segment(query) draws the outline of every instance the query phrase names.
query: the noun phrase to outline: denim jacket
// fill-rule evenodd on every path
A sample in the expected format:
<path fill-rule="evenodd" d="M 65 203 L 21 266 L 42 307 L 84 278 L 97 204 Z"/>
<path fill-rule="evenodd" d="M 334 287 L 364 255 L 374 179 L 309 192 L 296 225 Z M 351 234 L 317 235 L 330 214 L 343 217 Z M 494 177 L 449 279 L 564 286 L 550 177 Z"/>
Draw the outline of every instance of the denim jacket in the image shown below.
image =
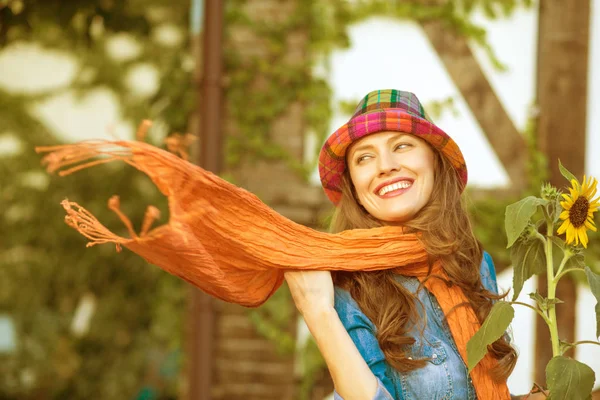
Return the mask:
<path fill-rule="evenodd" d="M 418 297 L 424 309 L 421 315 L 426 315 L 427 321 L 422 335 L 418 334 L 421 326 L 410 332 L 416 340 L 409 351 L 414 358 L 429 358 L 426 366 L 407 373 L 401 373 L 392 368 L 386 361 L 375 335 L 376 328 L 360 309 L 348 292 L 335 286 L 335 308 L 343 324 L 359 351 L 378 380 L 379 385 L 377 393 L 373 400 L 403 400 L 438 399 L 451 400 L 455 399 L 466 400 L 475 400 L 477 397 L 466 366 L 459 353 L 440 307 L 434 296 L 425 287 L 418 291 L 419 281 L 415 278 L 398 275 L 397 279 L 407 289 Z M 498 293 L 495 269 L 490 255 L 485 251 L 480 269 L 483 286 L 492 293 Z M 334 400 L 343 400 L 338 394 L 334 393 Z M 417 307 L 421 307 L 417 301 Z"/>

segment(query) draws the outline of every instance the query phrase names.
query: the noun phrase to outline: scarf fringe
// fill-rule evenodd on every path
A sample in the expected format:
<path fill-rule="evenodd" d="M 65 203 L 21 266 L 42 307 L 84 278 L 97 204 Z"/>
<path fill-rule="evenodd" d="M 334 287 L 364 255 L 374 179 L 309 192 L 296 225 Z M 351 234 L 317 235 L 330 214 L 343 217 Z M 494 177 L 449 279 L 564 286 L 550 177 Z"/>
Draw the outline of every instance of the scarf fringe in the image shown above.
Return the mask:
<path fill-rule="evenodd" d="M 145 213 L 140 234 L 136 233 L 130 220 L 120 209 L 120 202 L 119 197 L 115 195 L 110 198 L 108 202 L 108 208 L 116 214 L 121 220 L 132 238 L 126 239 L 115 234 L 98 221 L 89 211 L 75 202 L 65 199 L 61 203 L 66 212 L 65 221 L 68 225 L 75 229 L 81 234 L 90 240 L 85 247 L 91 247 L 99 244 L 110 243 L 115 243 L 117 252 L 121 251 L 121 244 L 125 245 L 131 242 L 147 237 L 151 227 L 155 220 L 160 218 L 160 212 L 155 206 L 148 206 Z"/>
<path fill-rule="evenodd" d="M 133 151 L 134 145 L 127 146 L 126 142 L 118 141 L 114 142 L 104 141 L 86 141 L 75 144 L 52 146 L 40 146 L 35 149 L 37 153 L 48 153 L 42 160 L 42 164 L 46 166 L 48 172 L 53 173 L 58 171 L 59 176 L 66 176 L 84 169 L 116 161 L 122 161 L 139 169 L 133 160 Z M 60 203 L 66 211 L 65 222 L 91 241 L 85 245 L 88 247 L 111 242 L 116 244 L 117 253 L 122 250 L 121 246 L 148 236 L 154 221 L 160 218 L 160 212 L 155 206 L 148 206 L 145 213 L 140 234 L 137 235 L 130 220 L 120 209 L 120 196 L 114 195 L 108 200 L 108 208 L 116 214 L 125 226 L 130 236 L 129 239 L 118 236 L 112 232 L 97 220 L 88 210 L 76 203 L 66 199 Z M 193 141 L 193 137 L 186 136 L 184 141 L 178 134 L 165 141 L 171 151 L 179 153 L 183 158 L 188 159 L 184 147 Z M 140 125 L 135 136 L 140 143 L 144 140 L 148 129 L 151 125 L 151 121 L 145 120 Z M 91 160 L 99 156 L 106 157 L 98 160 Z"/>
<path fill-rule="evenodd" d="M 66 212 L 65 221 L 69 226 L 75 229 L 81 234 L 90 240 L 85 247 L 91 247 L 97 245 L 111 242 L 116 244 L 117 251 L 121 252 L 121 244 L 126 244 L 133 239 L 128 239 L 118 236 L 112 232 L 102 224 L 88 211 L 75 202 L 64 199 L 61 203 Z"/>

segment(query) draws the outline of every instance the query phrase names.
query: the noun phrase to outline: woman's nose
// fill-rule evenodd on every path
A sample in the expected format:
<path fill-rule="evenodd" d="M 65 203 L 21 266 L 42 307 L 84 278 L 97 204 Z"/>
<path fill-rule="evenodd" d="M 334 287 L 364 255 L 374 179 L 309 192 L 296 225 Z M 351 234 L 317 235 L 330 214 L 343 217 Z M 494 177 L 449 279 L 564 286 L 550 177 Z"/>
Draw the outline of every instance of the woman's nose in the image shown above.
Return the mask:
<path fill-rule="evenodd" d="M 400 166 L 398 161 L 392 155 L 388 154 L 380 154 L 378 168 L 379 166 L 379 175 L 386 175 L 392 172 L 400 170 Z"/>

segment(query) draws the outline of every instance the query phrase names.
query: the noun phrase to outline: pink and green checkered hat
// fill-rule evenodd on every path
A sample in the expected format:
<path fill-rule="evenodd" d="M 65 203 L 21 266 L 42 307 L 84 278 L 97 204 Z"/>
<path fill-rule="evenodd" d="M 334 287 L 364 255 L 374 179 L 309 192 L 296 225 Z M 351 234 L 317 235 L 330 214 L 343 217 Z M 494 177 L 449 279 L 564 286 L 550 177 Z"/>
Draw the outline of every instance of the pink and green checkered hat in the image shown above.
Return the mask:
<path fill-rule="evenodd" d="M 442 130 L 431 121 L 417 97 L 413 93 L 397 90 L 390 89 L 373 91 L 367 94 L 358 105 L 351 119 L 331 135 L 322 147 L 319 158 L 319 170 L 321 182 L 328 197 L 336 206 L 339 202 L 342 194 L 341 189 L 342 176 L 346 167 L 345 154 L 350 144 L 359 139 L 370 134 L 385 131 L 395 131 L 413 134 L 426 141 L 448 159 L 455 169 L 464 187 L 467 182 L 467 170 L 464 158 L 457 144 Z"/>

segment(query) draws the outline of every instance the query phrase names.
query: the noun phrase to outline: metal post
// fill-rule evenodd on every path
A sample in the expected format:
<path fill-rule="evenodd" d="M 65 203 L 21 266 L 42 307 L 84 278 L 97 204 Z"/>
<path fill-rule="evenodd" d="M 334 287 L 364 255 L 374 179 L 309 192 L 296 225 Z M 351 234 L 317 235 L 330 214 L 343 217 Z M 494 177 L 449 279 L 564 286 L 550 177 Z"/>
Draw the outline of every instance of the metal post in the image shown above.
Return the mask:
<path fill-rule="evenodd" d="M 205 169 L 217 174 L 221 171 L 222 161 L 222 140 L 221 129 L 222 107 L 222 87 L 221 83 L 222 69 L 223 6 L 222 0 L 204 0 L 204 27 L 202 49 L 202 76 L 199 97 L 199 160 L 198 164 Z M 211 386 L 213 382 L 213 366 L 214 330 L 215 318 L 212 298 L 197 289 L 192 287 L 191 304 L 191 348 L 189 370 L 189 400 L 211 400 Z"/>

